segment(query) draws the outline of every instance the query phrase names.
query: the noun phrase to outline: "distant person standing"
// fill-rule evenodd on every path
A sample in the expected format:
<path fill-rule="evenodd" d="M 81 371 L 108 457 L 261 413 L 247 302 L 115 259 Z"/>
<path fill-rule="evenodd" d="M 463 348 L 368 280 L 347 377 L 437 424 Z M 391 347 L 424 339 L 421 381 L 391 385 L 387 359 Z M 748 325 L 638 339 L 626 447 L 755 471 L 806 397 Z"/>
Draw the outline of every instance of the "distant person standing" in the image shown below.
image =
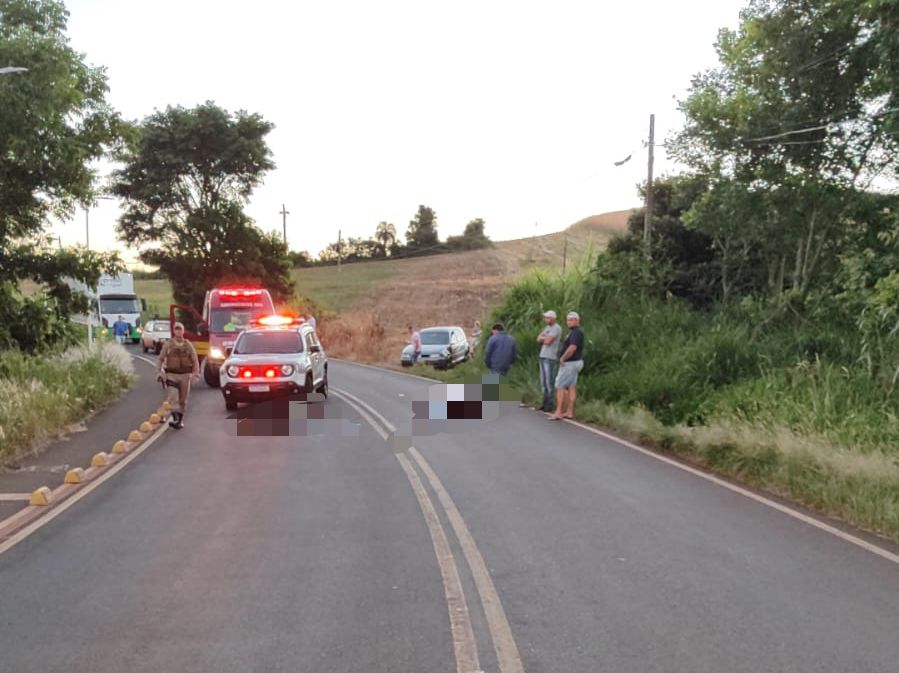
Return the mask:
<path fill-rule="evenodd" d="M 498 323 L 491 328 L 492 335 L 488 341 L 485 352 L 485 364 L 488 370 L 492 373 L 505 376 L 513 363 L 517 358 L 517 345 L 514 338 L 510 334 L 506 333 L 502 324 Z"/>
<path fill-rule="evenodd" d="M 310 314 L 309 313 L 306 317 L 306 322 L 314 329 L 316 329 L 316 324 L 317 326 L 316 320 L 314 316 Z"/>
<path fill-rule="evenodd" d="M 558 373 L 555 382 L 557 402 L 556 410 L 548 419 L 557 421 L 563 418 L 574 419 L 573 411 L 576 398 L 576 386 L 578 375 L 583 368 L 583 358 L 584 336 L 580 326 L 579 314 L 572 311 L 567 314 L 566 319 L 569 331 L 563 344 Z"/>
<path fill-rule="evenodd" d="M 119 315 L 117 320 L 112 327 L 114 336 L 117 343 L 124 344 L 127 336 L 130 332 L 130 327 L 128 323 L 124 321 L 123 316 Z"/>
<path fill-rule="evenodd" d="M 410 345 L 412 346 L 411 361 L 412 365 L 416 364 L 421 355 L 421 340 L 420 333 L 415 329 L 413 325 L 409 325 L 408 330 L 410 338 Z"/>
<path fill-rule="evenodd" d="M 559 348 L 561 337 L 561 328 L 557 321 L 557 315 L 553 310 L 549 310 L 544 313 L 545 326 L 537 338 L 537 342 L 541 344 L 538 360 L 540 382 L 542 394 L 542 402 L 540 410 L 546 412 L 553 412 L 554 384 L 557 364 L 559 356 Z"/>

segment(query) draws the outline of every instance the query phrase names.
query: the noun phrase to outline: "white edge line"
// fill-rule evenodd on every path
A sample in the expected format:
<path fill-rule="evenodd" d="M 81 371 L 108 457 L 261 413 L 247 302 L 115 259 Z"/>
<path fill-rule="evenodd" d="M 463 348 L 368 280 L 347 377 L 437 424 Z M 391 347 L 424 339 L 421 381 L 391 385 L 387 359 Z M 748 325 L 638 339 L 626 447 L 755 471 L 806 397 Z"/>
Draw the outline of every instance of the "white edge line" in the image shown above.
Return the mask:
<path fill-rule="evenodd" d="M 142 355 L 130 353 L 131 357 L 132 357 L 150 365 L 155 368 L 158 363 Z"/>
<path fill-rule="evenodd" d="M 333 357 L 329 357 L 329 359 L 339 362 L 339 363 L 370 369 L 384 373 L 388 373 L 400 376 L 417 379 L 431 383 L 441 383 L 440 379 L 434 378 L 429 378 L 396 370 L 369 364 Z"/>
<path fill-rule="evenodd" d="M 675 460 L 593 427 L 577 421 L 567 420 L 569 424 L 603 437 L 616 443 L 713 483 L 778 511 L 877 555 L 899 565 L 899 556 L 879 546 L 834 527 L 806 514 L 713 475 Z"/>
<path fill-rule="evenodd" d="M 137 448 L 130 452 L 127 456 L 116 463 L 105 472 L 87 484 L 50 511 L 22 529 L 0 544 L 0 556 L 4 553 L 42 527 L 54 519 L 94 490 L 136 458 L 168 430 L 168 426 L 163 424 L 160 429 Z"/>

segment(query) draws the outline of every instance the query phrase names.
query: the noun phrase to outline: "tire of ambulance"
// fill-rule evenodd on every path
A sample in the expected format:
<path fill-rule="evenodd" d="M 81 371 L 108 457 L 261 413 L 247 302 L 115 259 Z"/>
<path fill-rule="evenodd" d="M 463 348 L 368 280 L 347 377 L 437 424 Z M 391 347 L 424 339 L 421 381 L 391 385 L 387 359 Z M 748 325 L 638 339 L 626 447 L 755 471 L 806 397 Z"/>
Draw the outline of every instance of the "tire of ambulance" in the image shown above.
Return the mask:
<path fill-rule="evenodd" d="M 203 373 L 206 384 L 211 387 L 216 388 L 220 387 L 220 377 L 218 371 L 217 371 L 207 363 L 204 366 Z"/>
<path fill-rule="evenodd" d="M 226 399 L 225 402 L 225 406 L 227 411 L 233 411 L 237 410 L 238 406 L 238 404 L 235 400 Z"/>

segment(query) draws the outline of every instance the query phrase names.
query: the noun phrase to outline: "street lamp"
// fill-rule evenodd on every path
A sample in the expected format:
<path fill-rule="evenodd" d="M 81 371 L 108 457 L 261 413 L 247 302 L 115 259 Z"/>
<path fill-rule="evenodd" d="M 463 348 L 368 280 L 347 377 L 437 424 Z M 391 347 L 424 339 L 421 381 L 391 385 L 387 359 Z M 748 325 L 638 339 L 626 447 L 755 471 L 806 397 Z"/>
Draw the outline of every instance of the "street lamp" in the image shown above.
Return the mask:
<path fill-rule="evenodd" d="M 92 303 L 87 316 L 88 340 L 88 346 L 90 350 L 93 346 L 92 323 L 92 315 L 93 303 Z M 86 203 L 83 207 L 85 214 L 86 249 L 90 251 L 89 232 L 89 207 Z M 94 200 L 113 200 L 112 197 L 97 196 Z"/>

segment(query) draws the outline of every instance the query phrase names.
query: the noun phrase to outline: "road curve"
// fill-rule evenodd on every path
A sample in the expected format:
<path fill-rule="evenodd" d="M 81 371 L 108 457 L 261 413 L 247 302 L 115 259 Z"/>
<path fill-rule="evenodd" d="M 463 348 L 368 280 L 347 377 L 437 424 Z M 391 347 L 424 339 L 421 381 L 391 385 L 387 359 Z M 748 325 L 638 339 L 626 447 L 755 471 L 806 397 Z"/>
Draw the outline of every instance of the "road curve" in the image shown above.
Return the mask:
<path fill-rule="evenodd" d="M 465 430 L 398 439 L 389 430 L 408 428 L 412 401 L 427 399 L 431 382 L 332 361 L 330 383 L 348 395 L 306 405 L 306 415 L 325 419 L 285 424 L 259 418 L 229 422 L 219 392 L 198 386 L 183 431 L 168 431 L 126 469 L 0 557 L 0 671 L 211 671 L 428 671 L 657 671 L 752 671 L 895 672 L 899 654 L 899 566 L 782 513 L 577 427 L 548 423 L 536 412 L 517 408 Z M 295 436 L 250 436 L 286 430 Z"/>

